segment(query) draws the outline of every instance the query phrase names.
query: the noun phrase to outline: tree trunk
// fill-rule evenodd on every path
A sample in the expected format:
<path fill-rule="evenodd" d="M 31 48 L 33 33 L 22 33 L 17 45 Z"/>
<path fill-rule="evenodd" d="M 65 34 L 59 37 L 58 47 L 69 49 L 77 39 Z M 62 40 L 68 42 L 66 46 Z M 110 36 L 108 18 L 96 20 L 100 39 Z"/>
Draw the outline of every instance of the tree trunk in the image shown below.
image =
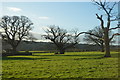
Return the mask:
<path fill-rule="evenodd" d="M 102 43 L 101 48 L 101 52 L 102 52 L 106 51 L 104 49 L 104 45 Z"/>
<path fill-rule="evenodd" d="M 60 54 L 64 54 L 65 52 L 65 50 L 64 49 L 60 49 Z"/>
<path fill-rule="evenodd" d="M 109 38 L 109 36 L 108 29 L 105 28 L 104 32 L 104 36 L 105 46 L 105 53 L 104 57 L 111 57 L 110 52 L 110 48 L 109 41 L 110 43 Z"/>
<path fill-rule="evenodd" d="M 17 46 L 12 46 L 12 54 L 16 54 L 17 52 Z"/>
<path fill-rule="evenodd" d="M 105 51 L 103 46 L 101 49 L 101 52 L 104 52 Z"/>

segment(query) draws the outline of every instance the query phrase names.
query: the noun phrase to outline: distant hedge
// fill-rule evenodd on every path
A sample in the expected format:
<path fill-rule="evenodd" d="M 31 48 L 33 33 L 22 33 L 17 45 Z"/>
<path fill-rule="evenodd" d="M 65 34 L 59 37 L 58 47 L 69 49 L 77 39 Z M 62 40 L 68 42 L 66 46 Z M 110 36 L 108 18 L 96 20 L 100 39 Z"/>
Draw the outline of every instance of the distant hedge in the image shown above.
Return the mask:
<path fill-rule="evenodd" d="M 21 55 L 32 55 L 32 53 L 30 52 L 19 52 L 15 53 L 14 54 L 12 53 L 2 53 L 2 56 L 8 56 Z"/>

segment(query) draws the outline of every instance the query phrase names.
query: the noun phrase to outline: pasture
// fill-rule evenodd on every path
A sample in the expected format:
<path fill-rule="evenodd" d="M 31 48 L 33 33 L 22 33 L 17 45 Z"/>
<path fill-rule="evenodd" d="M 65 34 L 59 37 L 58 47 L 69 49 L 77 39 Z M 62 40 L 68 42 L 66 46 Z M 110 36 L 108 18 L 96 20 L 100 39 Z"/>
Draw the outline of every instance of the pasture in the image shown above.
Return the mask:
<path fill-rule="evenodd" d="M 32 55 L 24 56 L 11 56 L 3 57 L 2 60 L 2 76 L 3 80 L 5 78 L 118 78 L 118 52 L 111 52 L 112 56 L 113 57 L 107 58 L 103 58 L 104 53 L 100 52 L 67 52 L 64 54 L 56 54 L 56 55 L 53 53 L 33 53 Z"/>

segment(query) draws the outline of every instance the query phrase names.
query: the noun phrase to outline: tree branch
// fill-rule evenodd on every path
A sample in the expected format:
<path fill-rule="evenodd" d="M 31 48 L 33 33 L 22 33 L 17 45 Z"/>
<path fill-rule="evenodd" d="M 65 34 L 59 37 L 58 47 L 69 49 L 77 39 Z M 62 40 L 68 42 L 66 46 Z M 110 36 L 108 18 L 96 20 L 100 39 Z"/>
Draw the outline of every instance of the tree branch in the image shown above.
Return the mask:
<path fill-rule="evenodd" d="M 109 8 L 109 12 L 108 13 L 110 14 L 114 7 L 117 3 L 116 2 L 111 6 L 113 7 Z"/>
<path fill-rule="evenodd" d="M 100 37 L 99 36 L 88 32 L 82 32 L 77 35 L 78 37 L 79 35 L 84 33 L 87 34 L 92 35 L 96 37 Z"/>
<path fill-rule="evenodd" d="M 104 28 L 104 22 L 102 18 L 102 14 L 100 17 L 98 14 L 96 14 L 97 18 L 101 21 L 101 26 L 103 30 Z"/>
<path fill-rule="evenodd" d="M 117 33 L 113 34 L 111 38 L 108 40 L 110 41 L 115 37 L 113 36 L 117 36 L 120 35 L 120 33 Z"/>
<path fill-rule="evenodd" d="M 113 28 L 108 29 L 110 30 L 116 29 L 120 28 L 120 27 L 117 27 Z"/>

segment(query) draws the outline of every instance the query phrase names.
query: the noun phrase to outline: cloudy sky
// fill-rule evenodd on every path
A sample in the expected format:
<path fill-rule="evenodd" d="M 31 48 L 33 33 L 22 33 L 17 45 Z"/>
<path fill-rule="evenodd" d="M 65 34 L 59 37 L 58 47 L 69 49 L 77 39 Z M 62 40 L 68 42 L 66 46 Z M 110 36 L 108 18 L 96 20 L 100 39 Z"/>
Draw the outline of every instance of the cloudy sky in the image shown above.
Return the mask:
<path fill-rule="evenodd" d="M 99 26 L 99 19 L 98 21 L 95 15 L 96 13 L 103 14 L 103 12 L 98 10 L 97 6 L 93 5 L 93 3 L 91 2 L 71 2 L 67 1 L 69 2 L 2 2 L 2 15 L 0 13 L 0 17 L 4 16 L 3 15 L 7 15 L 11 16 L 15 15 L 19 16 L 23 15 L 29 17 L 27 18 L 31 19 L 34 24 L 34 30 L 33 28 L 32 32 L 37 35 L 45 33 L 44 32 L 43 28 L 44 30 L 47 26 L 51 25 L 55 25 L 60 26 L 60 27 L 65 29 L 70 30 L 74 28 L 78 29 L 80 31 L 78 32 L 87 31 L 94 28 L 94 27 Z M 112 24 L 111 27 L 113 27 L 117 25 L 117 22 L 116 22 Z M 117 12 L 118 8 L 117 4 L 114 11 Z"/>

